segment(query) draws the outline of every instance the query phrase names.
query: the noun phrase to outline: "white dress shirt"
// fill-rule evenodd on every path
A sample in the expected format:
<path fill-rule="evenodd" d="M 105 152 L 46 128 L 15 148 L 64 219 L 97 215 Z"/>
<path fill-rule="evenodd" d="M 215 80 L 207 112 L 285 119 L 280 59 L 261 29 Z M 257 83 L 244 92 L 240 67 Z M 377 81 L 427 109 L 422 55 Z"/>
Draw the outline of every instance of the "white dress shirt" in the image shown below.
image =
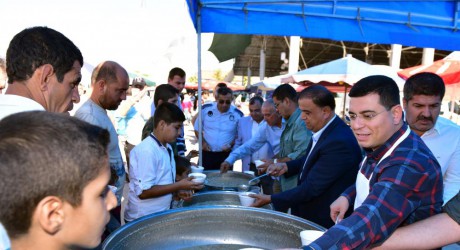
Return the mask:
<path fill-rule="evenodd" d="M 443 176 L 444 188 L 443 199 L 445 204 L 448 201 L 458 193 L 460 188 L 460 127 L 446 118 L 438 117 L 435 126 L 430 130 L 424 133 L 421 137 L 436 158 L 440 165 Z"/>

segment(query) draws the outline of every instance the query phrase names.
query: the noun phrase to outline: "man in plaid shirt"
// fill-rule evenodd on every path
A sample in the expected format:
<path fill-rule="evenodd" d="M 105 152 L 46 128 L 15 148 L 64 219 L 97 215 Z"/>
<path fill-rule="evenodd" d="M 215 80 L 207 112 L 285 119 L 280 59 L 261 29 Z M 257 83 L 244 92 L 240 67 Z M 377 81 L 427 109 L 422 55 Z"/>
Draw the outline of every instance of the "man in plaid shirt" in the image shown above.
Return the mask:
<path fill-rule="evenodd" d="M 371 76 L 362 79 L 355 84 L 350 91 L 350 103 L 349 114 L 351 121 L 351 127 L 359 143 L 366 151 L 367 155 L 361 163 L 355 185 L 346 190 L 330 207 L 331 218 L 339 223 L 330 229 L 320 238 L 305 249 L 364 249 L 384 241 L 400 226 L 410 224 L 441 212 L 443 189 L 442 176 L 440 166 L 431 152 L 418 136 L 410 130 L 403 120 L 403 114 L 397 85 L 392 79 L 384 76 Z M 349 206 L 354 204 L 355 211 L 347 218 L 343 219 L 343 215 Z"/>

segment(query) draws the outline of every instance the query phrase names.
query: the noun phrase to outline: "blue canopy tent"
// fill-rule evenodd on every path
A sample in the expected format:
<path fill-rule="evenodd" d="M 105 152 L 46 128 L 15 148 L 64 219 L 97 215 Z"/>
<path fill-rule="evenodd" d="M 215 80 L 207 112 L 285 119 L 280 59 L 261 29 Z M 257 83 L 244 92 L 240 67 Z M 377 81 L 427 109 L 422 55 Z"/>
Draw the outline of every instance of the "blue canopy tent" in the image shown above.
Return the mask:
<path fill-rule="evenodd" d="M 407 46 L 427 47 L 448 50 L 460 50 L 460 34 L 458 30 L 460 4 L 460 0 L 430 1 L 404 1 L 360 0 L 352 1 L 330 0 L 317 1 L 307 0 L 187 0 L 190 16 L 197 32 L 198 48 L 198 75 L 199 87 L 201 83 L 201 32 L 209 32 L 231 34 L 242 34 L 292 36 L 296 36 L 337 40 L 387 44 L 401 44 Z M 201 98 L 201 88 L 198 92 L 198 98 Z M 202 139 L 201 135 L 199 139 L 200 151 Z M 198 134 L 202 135 L 200 126 Z M 200 154 L 200 164 L 202 159 Z"/>

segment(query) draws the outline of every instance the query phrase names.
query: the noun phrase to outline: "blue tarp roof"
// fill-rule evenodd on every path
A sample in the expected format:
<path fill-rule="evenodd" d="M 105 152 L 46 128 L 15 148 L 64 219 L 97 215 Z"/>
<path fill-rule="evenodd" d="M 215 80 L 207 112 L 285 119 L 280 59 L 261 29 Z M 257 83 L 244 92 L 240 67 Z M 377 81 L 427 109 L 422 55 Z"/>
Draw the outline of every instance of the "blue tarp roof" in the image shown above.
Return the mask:
<path fill-rule="evenodd" d="M 387 44 L 401 44 L 407 46 L 428 47 L 446 50 L 460 50 L 460 31 L 458 31 L 460 2 L 455 0 L 447 1 L 383 1 L 379 0 L 353 1 L 321 1 L 299 0 L 284 1 L 268 0 L 186 0 L 189 6 L 190 15 L 197 31 L 204 33 L 208 32 L 234 34 L 244 34 L 290 36 L 297 36 L 313 38 L 322 38 L 343 41 L 350 41 Z M 201 20 L 201 27 L 198 27 L 199 16 Z"/>

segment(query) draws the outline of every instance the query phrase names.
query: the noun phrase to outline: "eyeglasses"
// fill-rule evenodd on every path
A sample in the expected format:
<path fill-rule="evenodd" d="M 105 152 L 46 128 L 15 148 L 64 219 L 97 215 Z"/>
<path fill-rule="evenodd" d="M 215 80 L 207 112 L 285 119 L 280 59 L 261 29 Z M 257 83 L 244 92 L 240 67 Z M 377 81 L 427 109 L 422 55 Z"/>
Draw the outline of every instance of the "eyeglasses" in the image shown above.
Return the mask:
<path fill-rule="evenodd" d="M 232 103 L 231 102 L 230 100 L 219 100 L 219 104 L 224 104 L 224 103 L 228 105 Z"/>
<path fill-rule="evenodd" d="M 355 121 L 358 117 L 363 120 L 366 121 L 370 121 L 377 116 L 382 113 L 389 110 L 383 110 L 383 111 L 376 113 L 378 112 L 367 112 L 363 114 L 359 114 L 349 113 L 349 117 L 351 121 Z"/>

